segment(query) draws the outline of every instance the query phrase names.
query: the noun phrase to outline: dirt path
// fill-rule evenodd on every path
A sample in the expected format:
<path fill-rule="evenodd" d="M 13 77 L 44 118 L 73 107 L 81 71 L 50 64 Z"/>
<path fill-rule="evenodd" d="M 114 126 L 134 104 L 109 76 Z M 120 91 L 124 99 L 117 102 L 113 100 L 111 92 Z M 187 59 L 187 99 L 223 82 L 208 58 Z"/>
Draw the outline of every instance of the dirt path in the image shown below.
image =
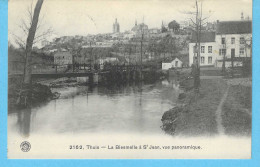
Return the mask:
<path fill-rule="evenodd" d="M 222 124 L 222 115 L 221 117 L 222 109 L 223 105 L 227 97 L 229 89 L 229 86 L 228 86 L 225 93 L 224 94 L 218 106 L 216 111 L 216 115 L 217 129 L 219 134 L 222 135 L 224 134 L 224 128 Z"/>

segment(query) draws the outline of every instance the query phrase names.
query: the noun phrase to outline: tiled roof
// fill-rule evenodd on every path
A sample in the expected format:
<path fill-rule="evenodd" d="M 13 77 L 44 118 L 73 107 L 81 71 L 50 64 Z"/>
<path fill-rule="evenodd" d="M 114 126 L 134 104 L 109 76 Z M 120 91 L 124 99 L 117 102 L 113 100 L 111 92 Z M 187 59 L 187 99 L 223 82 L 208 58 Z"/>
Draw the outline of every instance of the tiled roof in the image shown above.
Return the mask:
<path fill-rule="evenodd" d="M 162 63 L 170 63 L 177 58 L 178 59 L 182 62 L 182 59 L 178 57 L 174 56 L 175 57 L 168 58 L 162 61 Z"/>
<path fill-rule="evenodd" d="M 215 42 L 215 32 L 203 31 L 201 32 L 200 41 L 202 43 L 211 42 Z M 195 43 L 197 40 L 196 32 L 194 31 L 193 30 L 191 41 L 193 43 Z"/>
<path fill-rule="evenodd" d="M 175 56 L 173 57 L 169 57 L 162 61 L 164 63 L 170 63 L 177 57 Z"/>
<path fill-rule="evenodd" d="M 225 21 L 221 22 L 218 22 L 217 25 L 217 29 L 216 31 L 217 35 L 222 34 L 245 34 L 252 33 L 252 21 Z"/>

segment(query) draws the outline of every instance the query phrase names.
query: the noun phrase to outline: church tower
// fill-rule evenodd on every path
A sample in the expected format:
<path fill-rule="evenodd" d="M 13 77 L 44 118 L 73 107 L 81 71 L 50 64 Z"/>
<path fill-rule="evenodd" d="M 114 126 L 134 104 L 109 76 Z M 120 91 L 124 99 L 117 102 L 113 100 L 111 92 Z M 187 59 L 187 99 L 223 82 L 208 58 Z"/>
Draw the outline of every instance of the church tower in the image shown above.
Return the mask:
<path fill-rule="evenodd" d="M 120 31 L 120 26 L 118 22 L 117 23 L 117 19 L 116 17 L 115 22 L 113 25 L 113 33 L 119 33 Z"/>

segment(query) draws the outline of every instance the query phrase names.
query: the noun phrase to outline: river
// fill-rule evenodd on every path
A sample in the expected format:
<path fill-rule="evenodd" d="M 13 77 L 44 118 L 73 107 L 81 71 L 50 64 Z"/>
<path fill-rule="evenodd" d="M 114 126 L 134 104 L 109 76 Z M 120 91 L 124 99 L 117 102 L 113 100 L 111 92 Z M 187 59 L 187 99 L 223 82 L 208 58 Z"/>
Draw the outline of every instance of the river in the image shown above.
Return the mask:
<path fill-rule="evenodd" d="M 27 158 L 31 159 L 46 158 L 69 158 L 84 159 L 88 158 L 93 159 L 100 158 L 104 159 L 131 158 L 169 158 L 250 158 L 251 152 L 251 145 L 250 138 L 240 137 L 241 138 L 220 135 L 211 138 L 207 137 L 193 137 L 171 136 L 164 133 L 160 127 L 162 124 L 161 119 L 164 112 L 175 106 L 179 94 L 183 91 L 180 90 L 177 82 L 173 80 L 164 80 L 149 84 L 133 84 L 129 85 L 108 87 L 98 86 L 91 87 L 87 86 L 83 86 L 56 88 L 51 91 L 61 92 L 60 98 L 30 109 L 15 111 L 11 111 L 8 115 L 8 158 Z M 161 149 L 135 149 L 131 150 L 111 149 L 107 149 L 117 145 L 142 147 L 147 146 L 154 146 Z M 180 150 L 170 149 L 162 150 L 163 146 L 184 146 L 199 146 L 204 149 L 192 150 Z M 28 141 L 31 146 L 30 151 L 25 153 L 21 151 L 21 142 Z M 81 145 L 86 149 L 69 149 L 77 145 Z M 104 147 L 99 149 L 88 149 L 89 145 L 96 147 Z"/>
<path fill-rule="evenodd" d="M 105 87 L 103 86 L 95 86 L 91 87 L 87 86 L 83 86 L 59 88 L 53 88 L 52 91 L 61 93 L 60 98 L 30 109 L 15 111 L 8 115 L 8 121 L 9 133 L 16 133 L 16 134 L 24 137 L 28 137 L 32 134 L 45 133 L 52 133 L 56 134 L 67 133 L 71 133 L 75 134 L 80 133 L 102 133 L 141 133 L 164 134 L 160 127 L 162 125 L 161 120 L 163 113 L 173 107 L 174 107 L 180 91 L 178 83 L 173 80 L 165 80 L 161 81 L 158 81 L 152 84 L 143 84 L 143 83 L 120 86 Z"/>

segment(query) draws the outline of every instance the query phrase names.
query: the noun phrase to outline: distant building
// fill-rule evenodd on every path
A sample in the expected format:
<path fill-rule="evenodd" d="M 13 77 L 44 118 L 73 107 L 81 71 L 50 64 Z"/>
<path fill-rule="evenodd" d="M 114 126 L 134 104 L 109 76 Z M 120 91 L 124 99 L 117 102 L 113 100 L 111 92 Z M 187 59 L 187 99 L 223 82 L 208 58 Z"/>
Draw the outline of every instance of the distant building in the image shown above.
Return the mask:
<path fill-rule="evenodd" d="M 179 58 L 175 57 L 174 59 L 165 61 L 162 62 L 162 70 L 167 70 L 171 68 L 181 68 L 183 65 L 183 63 Z"/>
<path fill-rule="evenodd" d="M 148 27 L 147 25 L 143 23 L 139 24 L 138 25 L 136 20 L 135 25 L 131 30 L 132 31 L 136 34 L 136 37 L 141 37 L 142 34 L 144 34 L 144 36 L 147 36 L 149 32 Z"/>
<path fill-rule="evenodd" d="M 55 65 L 59 65 L 60 67 L 64 67 L 70 65 L 68 64 L 72 64 L 72 54 L 69 52 L 58 52 L 54 54 L 54 63 Z"/>
<path fill-rule="evenodd" d="M 123 38 L 126 39 L 131 39 L 135 37 L 135 33 L 132 31 L 128 31 L 123 34 L 124 35 Z"/>
<path fill-rule="evenodd" d="M 161 30 L 157 28 L 153 28 L 148 30 L 149 31 L 149 35 L 150 39 L 152 37 L 160 37 L 161 31 Z"/>
<path fill-rule="evenodd" d="M 119 33 L 120 31 L 120 26 L 118 22 L 117 23 L 117 19 L 116 17 L 115 22 L 113 25 L 113 33 Z"/>
<path fill-rule="evenodd" d="M 48 40 L 44 40 L 41 42 L 41 46 L 44 47 L 47 45 L 48 45 L 52 42 L 46 41 Z"/>
<path fill-rule="evenodd" d="M 180 25 L 180 29 L 182 30 L 186 29 L 189 25 L 189 22 L 187 21 L 182 21 L 178 24 Z"/>

